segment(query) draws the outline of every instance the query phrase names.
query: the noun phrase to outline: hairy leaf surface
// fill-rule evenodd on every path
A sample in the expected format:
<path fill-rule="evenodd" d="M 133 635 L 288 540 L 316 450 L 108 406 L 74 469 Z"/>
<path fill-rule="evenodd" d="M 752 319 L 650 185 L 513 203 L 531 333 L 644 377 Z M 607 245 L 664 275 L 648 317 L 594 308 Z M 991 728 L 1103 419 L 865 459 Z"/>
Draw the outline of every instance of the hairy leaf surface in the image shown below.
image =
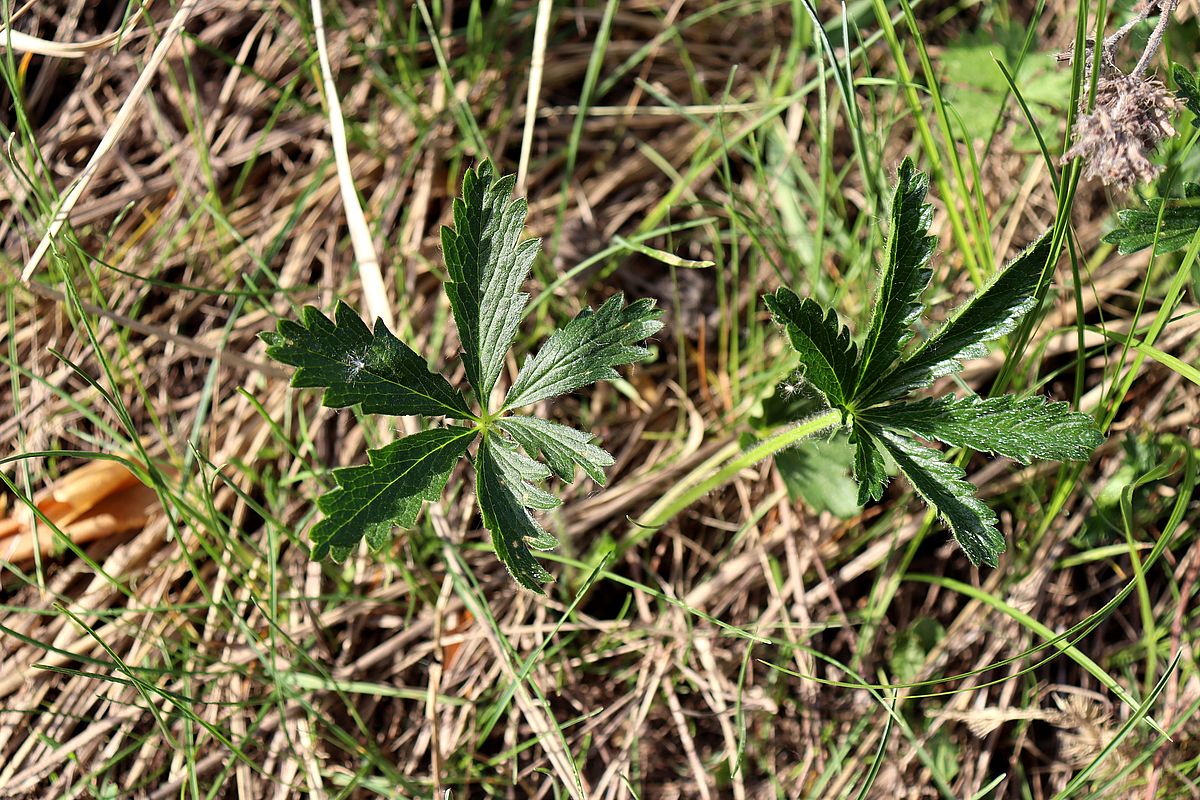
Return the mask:
<path fill-rule="evenodd" d="M 1103 440 L 1091 416 L 1071 410 L 1067 403 L 1051 402 L 1038 395 L 1028 396 L 1003 395 L 991 398 L 928 398 L 910 403 L 898 403 L 865 412 L 863 418 L 879 425 L 948 444 L 1005 456 L 1026 464 L 1035 459 L 1060 460 L 1086 460 Z"/>
<path fill-rule="evenodd" d="M 799 354 L 804 376 L 833 406 L 844 406 L 854 390 L 857 349 L 853 343 L 848 329 L 842 325 L 835 311 L 825 311 L 812 299 L 801 300 L 794 292 L 785 287 L 777 290 L 775 294 L 763 296 L 764 302 L 778 323 L 784 326 L 793 347 Z"/>
<path fill-rule="evenodd" d="M 561 501 L 539 485 L 553 473 L 566 482 L 574 479 L 576 465 L 601 485 L 613 457 L 591 443 L 592 435 L 533 417 L 505 416 L 510 410 L 618 376 L 615 367 L 648 358 L 651 352 L 640 342 L 662 328 L 652 299 L 625 305 L 622 295 L 613 297 L 594 312 L 587 310 L 552 335 L 536 355 L 528 359 L 500 409 L 488 406 L 528 299 L 521 289 L 540 246 L 537 240 L 521 240 L 527 209 L 524 199 L 511 199 L 515 177 L 498 177 L 489 161 L 465 173 L 462 195 L 453 204 L 454 225 L 441 231 L 449 279 L 444 285 L 459 332 L 465 371 L 479 406 L 476 413 L 460 393 L 379 322 L 373 332 L 345 303 L 339 303 L 333 321 L 313 308 L 305 308 L 300 322 L 281 321 L 277 331 L 262 334 L 269 356 L 297 368 L 292 385 L 324 388 L 324 404 L 333 407 L 360 405 L 365 413 L 454 417 L 474 423 L 470 428 L 435 428 L 369 452 L 369 464 L 333 471 L 338 487 L 316 501 L 325 516 L 311 529 L 312 557 L 343 559 L 365 538 L 375 550 L 387 543 L 393 528 L 414 525 L 424 500 L 437 500 L 456 461 L 466 456 L 471 441 L 483 437 L 475 462 L 478 505 L 499 557 L 521 585 L 538 592 L 550 576 L 532 554 L 557 545 L 530 512 L 555 508 Z"/>
<path fill-rule="evenodd" d="M 883 491 L 889 480 L 882 455 L 869 430 L 860 422 L 855 421 L 848 441 L 855 446 L 854 465 L 854 475 L 858 483 L 857 501 L 861 507 L 871 501 L 877 501 L 881 499 Z"/>
<path fill-rule="evenodd" d="M 499 419 L 497 426 L 511 436 L 533 458 L 540 453 L 556 476 L 565 482 L 574 481 L 576 466 L 581 467 L 597 484 L 604 485 L 606 478 L 604 470 L 614 463 L 611 455 L 591 443 L 592 435 L 562 425 L 535 417 L 512 416 Z"/>
<path fill-rule="evenodd" d="M 1022 317 L 1033 308 L 1037 289 L 1051 251 L 1051 232 L 1047 233 L 1021 253 L 984 288 L 955 312 L 934 335 L 863 391 L 865 406 L 900 397 L 915 389 L 927 386 L 938 378 L 961 370 L 963 361 L 987 355 L 987 344 L 1012 331 Z"/>
<path fill-rule="evenodd" d="M 454 228 L 442 227 L 443 253 L 451 280 L 445 285 L 463 347 L 463 360 L 467 375 L 481 406 L 485 406 L 502 369 L 505 355 L 513 342 L 528 296 L 520 291 L 541 245 L 537 239 L 520 240 L 527 214 L 527 203 L 522 199 L 511 199 L 515 176 L 496 178 L 492 164 L 486 160 L 475 169 L 469 169 L 464 179 L 463 194 L 453 204 Z"/>
<path fill-rule="evenodd" d="M 469 420 L 473 415 L 461 395 L 440 375 L 431 372 L 423 359 L 378 321 L 373 332 L 348 305 L 339 301 L 332 321 L 312 306 L 303 309 L 300 323 L 280 319 L 277 331 L 259 334 L 267 346 L 267 356 L 298 368 L 291 383 L 298 388 L 325 387 L 323 405 L 334 408 L 360 405 L 364 413 L 400 416 L 410 415 L 445 416 Z"/>
<path fill-rule="evenodd" d="M 935 241 L 928 233 L 932 208 L 924 203 L 928 182 L 907 158 L 900 168 L 892 208 L 886 256 L 867 334 L 857 349 L 836 314 L 783 288 L 763 300 L 787 331 L 809 381 L 848 426 L 859 505 L 881 499 L 889 479 L 885 455 L 889 453 L 921 497 L 940 513 L 972 562 L 994 564 L 1004 545 L 993 513 L 977 499 L 963 471 L 912 437 L 1003 455 L 1025 463 L 1037 459 L 1084 460 L 1104 438 L 1090 417 L 1039 397 L 1007 395 L 989 399 L 948 397 L 908 401 L 908 395 L 961 368 L 964 360 L 987 354 L 987 343 L 1011 332 L 1033 308 L 1053 265 L 1051 233 L 1043 235 L 950 316 L 934 335 L 904 354 L 912 335 L 911 327 L 923 309 L 921 297 L 931 279 L 930 259 Z"/>
<path fill-rule="evenodd" d="M 527 359 L 505 400 L 504 409 L 518 408 L 572 391 L 600 380 L 613 380 L 620 377 L 613 367 L 645 360 L 650 351 L 637 343 L 661 330 L 660 313 L 651 300 L 639 300 L 625 307 L 623 295 L 616 294 L 594 311 L 586 308 L 564 327 L 555 331 L 535 356 Z"/>
<path fill-rule="evenodd" d="M 525 454 L 516 445 L 499 437 L 489 436 L 489 451 L 492 458 L 499 468 L 505 482 L 525 507 L 532 509 L 547 510 L 558 507 L 561 503 L 558 498 L 536 485 L 550 476 L 551 472 L 548 467 Z"/>
<path fill-rule="evenodd" d="M 976 498 L 972 485 L 964 479 L 966 474 L 959 467 L 943 460 L 938 452 L 891 431 L 873 427 L 872 432 L 889 452 L 900 470 L 921 497 L 939 513 L 972 563 L 977 566 L 983 564 L 994 566 L 1005 547 L 1004 538 L 996 528 L 997 518 L 990 508 Z"/>
<path fill-rule="evenodd" d="M 928 178 L 924 173 L 917 171 L 911 159 L 906 158 L 901 165 L 892 203 L 885 261 L 873 307 L 870 327 L 861 348 L 857 381 L 860 386 L 892 363 L 912 336 L 911 326 L 919 316 L 923 307 L 920 298 L 933 275 L 929 264 L 937 239 L 927 234 L 932 218 L 932 207 L 924 202 L 928 187 Z"/>
<path fill-rule="evenodd" d="M 477 498 L 485 527 L 491 532 L 494 547 L 499 558 L 517 582 L 531 591 L 543 593 L 541 585 L 552 578 L 535 557 L 532 550 L 548 550 L 557 546 L 557 541 L 544 530 L 531 514 L 521 498 L 526 480 L 503 455 L 497 453 L 503 448 L 496 436 L 487 436 L 482 442 L 476 458 Z"/>
<path fill-rule="evenodd" d="M 331 553 L 336 560 L 343 560 L 365 536 L 372 550 L 378 550 L 389 540 L 394 527 L 408 528 L 414 526 L 423 502 L 437 500 L 454 466 L 465 453 L 477 432 L 472 428 L 450 427 L 430 429 L 398 440 L 382 448 L 368 452 L 369 464 L 338 469 L 333 472 L 338 487 L 318 498 L 317 506 L 326 516 L 311 530 L 312 557 L 318 560 Z"/>
<path fill-rule="evenodd" d="M 1148 200 L 1144 209 L 1122 209 L 1116 213 L 1121 224 L 1102 238 L 1104 242 L 1117 245 L 1119 253 L 1130 254 L 1154 246 L 1156 256 L 1186 248 L 1200 228 L 1200 184 L 1189 182 L 1184 185 L 1184 198 L 1167 198 L 1163 211 L 1164 198 L 1153 198 Z M 1161 228 L 1159 224 L 1160 211 L 1162 215 Z"/>

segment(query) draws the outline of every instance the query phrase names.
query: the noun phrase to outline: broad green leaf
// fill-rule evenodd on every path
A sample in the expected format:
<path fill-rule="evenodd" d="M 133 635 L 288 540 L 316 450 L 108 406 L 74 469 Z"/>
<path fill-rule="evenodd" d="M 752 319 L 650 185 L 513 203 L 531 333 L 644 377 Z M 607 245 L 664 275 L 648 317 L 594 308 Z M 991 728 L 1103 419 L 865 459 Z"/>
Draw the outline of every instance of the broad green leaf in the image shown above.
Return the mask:
<path fill-rule="evenodd" d="M 437 501 L 453 467 L 466 452 L 477 431 L 470 427 L 435 428 L 400 439 L 382 448 L 368 452 L 369 464 L 333 470 L 338 487 L 318 498 L 317 506 L 326 516 L 312 528 L 312 558 L 320 559 L 331 553 L 336 560 L 344 560 L 364 536 L 373 550 L 378 550 L 388 541 L 394 527 L 410 528 L 414 525 L 424 500 Z"/>
<path fill-rule="evenodd" d="M 555 475 L 565 482 L 574 481 L 576 465 L 580 467 L 597 483 L 602 485 L 606 482 L 605 469 L 613 464 L 613 458 L 602 449 L 590 443 L 593 437 L 589 434 L 552 422 L 535 417 L 511 416 L 497 420 L 496 425 L 510 436 L 533 458 L 540 452 Z"/>
<path fill-rule="evenodd" d="M 535 356 L 528 358 L 509 391 L 503 406 L 505 410 L 521 407 L 570 392 L 599 380 L 613 380 L 620 377 L 613 367 L 644 360 L 651 355 L 646 347 L 636 344 L 661 330 L 660 311 L 654 308 L 653 300 L 643 299 L 624 307 L 624 295 L 616 294 L 594 312 L 586 308 L 564 327 L 555 331 Z"/>
<path fill-rule="evenodd" d="M 498 437 L 489 435 L 482 440 L 476 459 L 477 498 L 482 515 L 484 527 L 490 531 L 497 555 L 518 583 L 534 592 L 543 593 L 542 584 L 553 578 L 534 557 L 532 549 L 549 550 L 556 546 L 556 540 L 546 532 L 532 516 L 518 494 L 526 483 L 522 475 L 512 473 L 510 462 L 502 455 L 496 456 L 502 446 Z"/>
<path fill-rule="evenodd" d="M 1047 233 L 1021 253 L 986 286 L 953 314 L 936 333 L 896 365 L 863 390 L 861 405 L 866 406 L 893 399 L 930 384 L 939 377 L 961 370 L 963 361 L 987 355 L 987 343 L 1012 331 L 1021 318 L 1034 307 L 1036 291 L 1051 251 L 1051 233 Z"/>
<path fill-rule="evenodd" d="M 1162 210 L 1164 198 L 1153 198 L 1147 201 L 1145 209 L 1124 209 L 1117 212 L 1120 225 L 1103 237 L 1104 242 L 1117 245 L 1119 253 L 1130 254 L 1154 245 L 1157 256 L 1186 248 L 1200 228 L 1200 184 L 1188 182 L 1184 187 L 1184 198 L 1167 198 L 1166 209 Z M 1161 227 L 1159 223 L 1160 210 L 1162 215 Z"/>
<path fill-rule="evenodd" d="M 911 159 L 907 158 L 901 164 L 892 203 L 885 262 L 873 306 L 870 329 L 860 349 L 857 384 L 861 385 L 892 364 L 912 335 L 910 327 L 919 316 L 923 307 L 919 298 L 928 285 L 932 274 L 929 264 L 937 240 L 927 233 L 932 217 L 932 207 L 924 202 L 928 186 L 928 176 L 916 170 Z"/>
<path fill-rule="evenodd" d="M 855 451 L 842 437 L 827 441 L 804 441 L 775 455 L 775 462 L 790 497 L 794 501 L 802 500 L 814 512 L 827 511 L 845 520 L 859 512 L 860 506 L 857 500 L 857 487 L 849 472 Z"/>
<path fill-rule="evenodd" d="M 869 430 L 856 420 L 852 428 L 849 441 L 855 447 L 854 458 L 854 475 L 858 483 L 857 501 L 860 506 L 881 499 L 883 491 L 889 480 L 882 455 Z"/>
<path fill-rule="evenodd" d="M 966 474 L 957 466 L 943 460 L 938 452 L 915 442 L 907 437 L 872 425 L 871 432 L 891 454 L 898 467 L 925 502 L 934 508 L 948 525 L 953 535 L 973 564 L 995 566 L 1005 547 L 1004 538 L 996 528 L 997 518 L 990 508 L 976 498 L 973 485 L 964 480 Z"/>
<path fill-rule="evenodd" d="M 1180 95 L 1184 98 L 1187 108 L 1196 118 L 1200 118 L 1200 88 L 1195 77 L 1190 71 L 1180 64 L 1172 64 L 1172 75 Z"/>
<path fill-rule="evenodd" d="M 876 424 L 931 440 L 1005 456 L 1026 464 L 1035 459 L 1058 460 L 1086 460 L 1104 438 L 1089 415 L 1072 411 L 1067 403 L 1051 402 L 1038 395 L 1023 397 L 1003 395 L 985 399 L 977 397 L 925 399 L 875 408 L 863 413 L 860 418 Z"/>
<path fill-rule="evenodd" d="M 301 388 L 325 387 L 323 404 L 336 409 L 360 404 L 364 413 L 400 416 L 411 415 L 446 416 L 468 420 L 474 417 L 461 395 L 441 376 L 431 372 L 423 359 L 388 330 L 380 319 L 373 332 L 348 305 L 338 302 L 334 322 L 313 307 L 304 307 L 300 323 L 281 319 L 276 332 L 264 332 L 259 335 L 267 345 L 267 355 L 275 360 L 297 367 L 291 385 Z"/>
<path fill-rule="evenodd" d="M 485 161 L 475 169 L 469 169 L 464 177 L 463 194 L 453 204 L 454 228 L 442 227 L 443 252 L 450 278 L 446 286 L 462 344 L 465 371 L 481 405 L 486 408 L 490 394 L 501 372 L 505 356 L 514 339 L 528 296 L 520 291 L 539 249 L 539 239 L 520 240 L 527 214 L 526 200 L 510 198 L 516 177 L 508 176 L 496 179 L 491 161 Z"/>
<path fill-rule="evenodd" d="M 793 347 L 800 356 L 804 377 L 821 392 L 832 406 L 841 407 L 846 405 L 854 388 L 857 349 L 851 339 L 849 330 L 841 324 L 835 311 L 825 311 L 812 299 L 801 299 L 787 287 L 778 289 L 775 295 L 764 295 L 764 302 L 778 323 L 784 326 Z"/>

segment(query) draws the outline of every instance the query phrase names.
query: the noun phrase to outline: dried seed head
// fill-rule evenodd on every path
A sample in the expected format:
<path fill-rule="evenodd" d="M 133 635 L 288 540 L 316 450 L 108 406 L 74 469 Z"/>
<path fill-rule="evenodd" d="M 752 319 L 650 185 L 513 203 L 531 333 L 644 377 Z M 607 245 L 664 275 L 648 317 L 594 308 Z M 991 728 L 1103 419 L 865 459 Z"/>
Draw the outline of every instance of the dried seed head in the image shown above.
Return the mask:
<path fill-rule="evenodd" d="M 1081 156 L 1086 164 L 1085 177 L 1101 179 L 1106 184 L 1124 191 L 1135 183 L 1150 181 L 1162 168 L 1150 161 L 1149 157 L 1161 141 L 1175 134 L 1169 115 L 1182 103 L 1157 79 L 1124 74 L 1115 69 L 1104 69 L 1097 82 L 1095 107 L 1091 113 L 1080 113 L 1073 131 L 1073 145 L 1063 156 L 1063 162 Z"/>
<path fill-rule="evenodd" d="M 1110 713 L 1098 703 L 1087 698 L 1075 695 L 1061 696 L 1056 695 L 1054 699 L 1059 711 L 1058 718 L 1052 722 L 1062 730 L 1061 747 L 1064 760 L 1076 767 L 1086 764 L 1102 751 L 1114 734 Z"/>

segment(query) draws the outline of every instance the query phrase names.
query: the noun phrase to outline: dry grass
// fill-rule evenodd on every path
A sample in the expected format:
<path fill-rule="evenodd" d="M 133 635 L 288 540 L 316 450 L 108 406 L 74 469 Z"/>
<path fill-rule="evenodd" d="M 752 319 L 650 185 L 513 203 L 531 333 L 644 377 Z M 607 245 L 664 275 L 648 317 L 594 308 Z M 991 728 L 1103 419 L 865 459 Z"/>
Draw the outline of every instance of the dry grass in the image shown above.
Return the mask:
<path fill-rule="evenodd" d="M 602 5 L 555 7 L 527 178 L 531 227 L 549 246 L 532 293 L 559 281 L 527 323 L 524 350 L 554 321 L 617 290 L 658 298 L 669 312 L 658 361 L 632 371 L 625 393 L 607 385 L 540 411 L 590 424 L 617 459 L 608 488 L 561 487 L 567 502 L 552 526 L 564 543 L 555 588 L 546 600 L 518 591 L 488 549 L 459 474 L 442 505 L 384 559 L 355 558 L 345 570 L 309 561 L 303 541 L 330 466 L 354 463 L 385 431 L 322 408 L 265 359 L 256 335 L 305 302 L 328 308 L 339 296 L 364 307 L 343 208 L 306 4 L 202 0 L 69 217 L 74 232 L 27 282 L 19 275 L 47 227 L 50 186 L 63 193 L 107 134 L 175 10 L 162 1 L 131 12 L 118 48 L 67 61 L 9 54 L 26 121 L 5 105 L 12 168 L 3 171 L 3 282 L 0 455 L 96 450 L 157 464 L 160 512 L 145 526 L 0 571 L 0 797 L 364 797 L 368 796 L 738 798 L 854 796 L 884 744 L 872 797 L 959 797 L 1050 797 L 1105 746 L 1132 711 L 1077 661 L 1051 647 L 1005 662 L 1046 641 L 1027 618 L 1057 634 L 1090 617 L 1135 576 L 1138 590 L 1075 645 L 1135 698 L 1144 698 L 1174 653 L 1184 654 L 1152 716 L 1175 737 L 1162 747 L 1144 724 L 1104 763 L 1091 786 L 1113 797 L 1196 797 L 1200 690 L 1195 651 L 1196 503 L 1188 503 L 1161 562 L 1143 573 L 1133 557 L 1157 541 L 1187 484 L 1183 450 L 1196 447 L 1200 392 L 1183 374 L 1146 360 L 1102 448 L 1052 518 L 1042 511 L 1067 471 L 972 458 L 970 473 L 1000 514 L 1012 551 L 999 569 L 977 573 L 898 481 L 880 503 L 845 521 L 790 500 L 777 469 L 765 462 L 654 532 L 629 525 L 663 492 L 748 428 L 781 372 L 783 349 L 754 298 L 785 280 L 861 315 L 869 300 L 875 208 L 831 85 L 824 103 L 815 48 L 789 49 L 794 23 L 789 5 L 740 3 L 706 16 L 709 6 L 641 0 L 619 4 L 598 80 L 605 88 L 583 123 L 573 170 L 564 172 Z M 438 234 L 463 167 L 481 155 L 473 127 L 509 171 L 519 162 L 536 3 L 430 12 L 436 48 L 418 7 L 325 1 L 328 45 L 347 126 L 349 166 L 368 217 L 398 326 L 423 353 L 461 373 L 439 283 Z M 1126 359 L 1096 328 L 1076 335 L 1078 315 L 1108 331 L 1144 330 L 1157 298 L 1134 320 L 1148 258 L 1107 253 L 1076 300 L 1066 259 L 1053 305 L 1018 372 L 1020 382 L 1095 410 Z M 1009 256 L 1051 222 L 1056 202 L 1040 158 L 1013 142 L 1022 122 L 1013 114 L 982 166 L 993 253 Z M 33 6 L 15 27 L 59 41 L 89 40 L 121 26 L 124 5 L 67 1 Z M 902 97 L 886 85 L 867 85 L 866 124 L 880 180 L 916 143 Z M 628 252 L 560 278 L 620 237 L 694 220 L 708 221 L 650 242 L 689 258 L 716 258 L 716 270 L 675 270 Z M 5 462 L 11 507 L 84 463 L 78 457 L 35 455 Z M 1136 494 L 1131 551 L 1109 494 L 1144 463 L 1178 467 Z M 1157 346 L 1187 364 L 1197 364 L 1200 320 L 1192 295 Z M 1085 185 L 1074 208 L 1078 243 L 1091 255 L 1108 223 L 1107 197 Z M 934 296 L 950 300 L 970 287 L 941 205 L 942 250 Z M 979 20 L 980 9 L 921 10 L 934 53 Z M 826 241 L 795 243 L 781 230 L 785 197 L 817 197 L 829 207 L 799 206 L 799 227 Z M 1072 37 L 1073 7 L 1049 10 L 1040 49 L 1052 53 Z M 936 681 L 894 695 L 814 681 Z M 998 352 L 962 373 L 969 387 L 987 389 L 1004 361 Z M 782 175 L 829 166 L 828 185 L 785 190 Z M 895 75 L 886 47 L 871 46 L 859 74 Z M 585 579 L 611 544 L 618 554 L 580 600 Z M 779 167 L 776 144 L 795 148 Z"/>

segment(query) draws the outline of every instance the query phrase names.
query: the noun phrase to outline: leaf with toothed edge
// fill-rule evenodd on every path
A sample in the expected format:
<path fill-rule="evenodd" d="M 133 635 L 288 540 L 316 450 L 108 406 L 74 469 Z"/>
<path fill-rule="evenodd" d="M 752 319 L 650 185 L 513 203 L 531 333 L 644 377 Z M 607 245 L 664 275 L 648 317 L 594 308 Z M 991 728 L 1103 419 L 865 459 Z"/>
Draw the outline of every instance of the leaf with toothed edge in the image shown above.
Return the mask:
<path fill-rule="evenodd" d="M 923 308 L 920 297 L 930 282 L 932 271 L 929 265 L 937 240 L 928 234 L 933 208 L 924 202 L 928 188 L 928 176 L 916 170 L 911 159 L 907 158 L 901 164 L 892 203 L 885 261 L 872 309 L 871 321 L 867 335 L 860 348 L 856 382 L 859 387 L 874 374 L 889 367 L 913 335 L 910 327 L 919 316 Z"/>
<path fill-rule="evenodd" d="M 316 501 L 324 516 L 311 530 L 312 557 L 344 560 L 364 540 L 376 551 L 388 544 L 394 528 L 414 526 L 424 502 L 438 500 L 455 465 L 466 456 L 471 442 L 482 437 L 475 463 L 478 506 L 499 558 L 522 586 L 538 593 L 551 577 L 533 553 L 557 545 L 530 512 L 555 509 L 561 501 L 540 485 L 552 474 L 571 482 L 578 466 L 600 485 L 613 458 L 591 442 L 592 435 L 534 417 L 505 415 L 509 411 L 567 393 L 594 382 L 619 378 L 615 367 L 648 359 L 651 351 L 641 343 L 662 327 L 652 299 L 626 304 L 618 294 L 593 311 L 587 308 L 552 335 L 536 355 L 528 358 L 499 410 L 488 406 L 529 298 L 521 289 L 539 249 L 538 240 L 521 240 L 527 208 L 523 199 L 511 199 L 515 178 L 498 177 L 488 160 L 465 174 L 462 196 L 453 202 L 454 226 L 442 229 L 443 250 L 450 279 L 444 285 L 459 334 L 465 371 L 479 409 L 474 413 L 464 397 L 380 321 L 371 329 L 345 303 L 339 303 L 332 320 L 313 307 L 304 309 L 299 322 L 281 320 L 276 331 L 261 334 L 270 357 L 297 368 L 292 385 L 324 388 L 324 404 L 337 408 L 359 405 L 364 413 L 450 417 L 470 421 L 475 427 L 432 428 L 368 452 L 368 464 L 334 470 L 337 487 Z"/>
<path fill-rule="evenodd" d="M 505 441 L 502 437 L 489 436 L 489 451 L 492 459 L 498 468 L 503 481 L 526 508 L 541 510 L 549 510 L 557 507 L 562 504 L 558 498 L 536 485 L 550 476 L 552 472 L 548 467 L 523 453 L 515 444 Z"/>
<path fill-rule="evenodd" d="M 435 428 L 400 439 L 382 448 L 368 452 L 369 464 L 333 470 L 338 487 L 318 498 L 317 506 L 326 516 L 311 530 L 312 558 L 319 559 L 331 554 L 338 561 L 344 560 L 365 536 L 372 550 L 379 550 L 385 545 L 395 527 L 409 528 L 413 526 L 424 502 L 437 500 L 452 470 L 477 434 L 472 428 Z"/>
<path fill-rule="evenodd" d="M 1200 184 L 1189 182 L 1184 184 L 1184 198 L 1152 198 L 1146 201 L 1145 208 L 1122 209 L 1117 212 L 1119 225 L 1103 237 L 1104 242 L 1117 245 L 1120 254 L 1131 254 L 1153 246 L 1155 254 L 1160 255 L 1180 250 L 1188 246 L 1200 228 Z"/>
<path fill-rule="evenodd" d="M 623 295 L 617 293 L 595 311 L 586 308 L 564 327 L 555 331 L 535 356 L 527 359 L 504 402 L 504 410 L 518 408 L 567 393 L 600 380 L 613 380 L 619 377 L 613 367 L 645 360 L 650 354 L 648 349 L 638 344 L 661 329 L 660 314 L 651 300 L 639 300 L 625 307 Z"/>
<path fill-rule="evenodd" d="M 488 436 L 483 439 L 476 458 L 477 498 L 485 526 L 491 533 L 497 555 L 520 585 L 539 594 L 544 593 L 541 584 L 552 579 L 533 554 L 533 550 L 549 550 L 557 546 L 557 540 L 545 531 L 530 513 L 526 503 L 518 493 L 525 494 L 527 479 L 503 454 L 503 446 L 495 436 Z"/>
<path fill-rule="evenodd" d="M 1002 395 L 990 398 L 927 398 L 909 403 L 898 403 L 864 411 L 860 418 L 876 424 L 954 446 L 1006 456 L 1026 465 L 1036 459 L 1066 461 L 1086 460 L 1103 440 L 1091 416 L 1072 411 L 1066 402 L 1050 402 L 1040 396 Z"/>
<path fill-rule="evenodd" d="M 1021 253 L 984 288 L 953 313 L 938 331 L 895 365 L 862 389 L 862 405 L 866 406 L 900 397 L 912 391 L 929 385 L 938 378 L 962 370 L 962 362 L 988 354 L 986 344 L 1012 331 L 1021 318 L 1033 309 L 1037 288 L 1045 270 L 1051 249 L 1051 232 L 1048 231 L 1036 242 Z"/>
<path fill-rule="evenodd" d="M 940 453 L 893 432 L 876 427 L 870 427 L 871 432 L 889 452 L 901 472 L 924 500 L 938 512 L 972 563 L 977 566 L 984 564 L 995 566 L 1001 553 L 1005 551 L 1005 540 L 996 527 L 998 519 L 989 507 L 977 499 L 974 488 L 966 479 L 962 469 L 942 459 Z"/>
<path fill-rule="evenodd" d="M 854 475 L 859 484 L 857 500 L 860 506 L 865 506 L 868 502 L 880 500 L 889 480 L 883 458 L 876 443 L 867 428 L 859 422 L 854 422 L 849 440 L 855 448 L 854 465 Z"/>
<path fill-rule="evenodd" d="M 538 239 L 520 240 L 527 214 L 526 200 L 510 198 L 516 181 L 514 175 L 496 178 L 491 161 L 485 161 L 475 169 L 468 170 L 464 179 L 462 195 L 453 202 L 454 228 L 442 227 L 443 252 L 450 278 L 445 285 L 463 347 L 463 361 L 467 376 L 481 405 L 485 406 L 503 367 L 504 358 L 514 340 L 528 296 L 520 290 L 541 247 Z"/>
<path fill-rule="evenodd" d="M 973 564 L 994 564 L 1005 547 L 993 512 L 977 498 L 962 469 L 944 460 L 940 452 L 917 441 L 912 437 L 998 454 L 1026 463 L 1034 459 L 1085 460 L 1104 439 L 1091 417 L 1038 396 L 944 397 L 907 401 L 907 395 L 961 369 L 964 360 L 987 354 L 987 343 L 1009 333 L 1032 308 L 1052 269 L 1051 233 L 1044 234 L 961 307 L 929 339 L 905 352 L 932 273 L 929 264 L 935 241 L 929 234 L 931 207 L 924 202 L 929 181 L 907 159 L 901 164 L 893 200 L 885 259 L 866 337 L 857 347 L 834 313 L 783 288 L 763 298 L 799 355 L 805 377 L 841 415 L 854 449 L 853 465 L 860 505 L 880 500 L 889 479 L 884 456 L 888 453 L 919 495 L 941 515 Z"/>
<path fill-rule="evenodd" d="M 279 322 L 277 331 L 261 333 L 269 357 L 298 368 L 291 383 L 296 388 L 325 388 L 323 402 L 327 407 L 338 408 L 359 405 L 364 413 L 398 416 L 421 415 L 472 419 L 473 415 L 461 395 L 442 376 L 430 371 L 424 359 L 391 333 L 381 321 L 371 330 L 348 305 L 339 301 L 332 321 L 314 307 L 304 307 L 300 323 L 285 319 Z"/>
<path fill-rule="evenodd" d="M 834 311 L 825 312 L 818 303 L 810 299 L 801 300 L 794 292 L 784 286 L 773 295 L 764 295 L 764 302 L 778 324 L 784 326 L 793 347 L 800 356 L 804 378 L 823 394 L 831 405 L 845 405 L 854 387 L 857 349 L 851 340 L 849 330 L 843 326 Z"/>
<path fill-rule="evenodd" d="M 497 426 L 511 437 L 533 458 L 540 452 L 556 476 L 564 482 L 574 481 L 576 465 L 581 468 L 597 483 L 603 485 L 606 481 L 604 470 L 614 463 L 611 455 L 591 443 L 593 437 L 587 433 L 535 417 L 511 416 L 497 420 Z"/>

